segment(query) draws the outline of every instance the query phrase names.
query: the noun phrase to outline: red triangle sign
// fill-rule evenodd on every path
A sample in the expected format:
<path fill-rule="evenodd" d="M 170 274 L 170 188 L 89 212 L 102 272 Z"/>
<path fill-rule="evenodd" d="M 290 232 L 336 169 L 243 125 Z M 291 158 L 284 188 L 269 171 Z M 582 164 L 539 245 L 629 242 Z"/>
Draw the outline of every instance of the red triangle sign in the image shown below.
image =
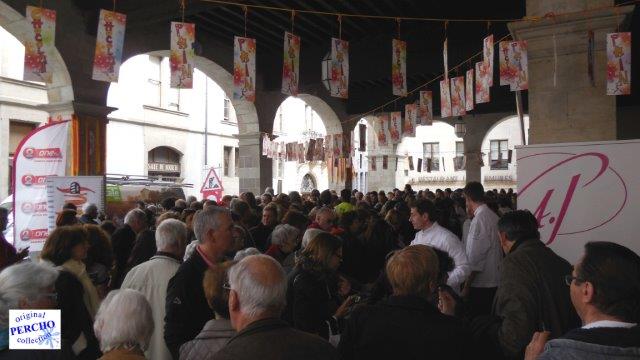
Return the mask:
<path fill-rule="evenodd" d="M 200 192 L 202 193 L 204 198 L 206 198 L 210 195 L 217 197 L 215 198 L 220 198 L 224 189 L 222 182 L 213 168 L 211 168 L 206 178 L 205 179 Z"/>

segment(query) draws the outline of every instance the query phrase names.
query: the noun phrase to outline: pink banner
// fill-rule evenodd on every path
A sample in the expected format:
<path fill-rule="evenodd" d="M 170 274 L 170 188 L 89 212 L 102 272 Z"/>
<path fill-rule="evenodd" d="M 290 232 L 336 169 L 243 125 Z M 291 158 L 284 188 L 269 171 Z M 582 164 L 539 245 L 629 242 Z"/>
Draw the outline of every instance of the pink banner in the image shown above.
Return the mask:
<path fill-rule="evenodd" d="M 392 77 L 393 95 L 400 96 L 407 96 L 406 71 L 406 42 L 396 39 L 392 39 Z"/>
<path fill-rule="evenodd" d="M 390 116 L 389 127 L 390 136 L 393 144 L 399 143 L 401 140 L 401 130 L 402 132 L 401 125 L 402 117 L 401 112 L 391 112 Z"/>
<path fill-rule="evenodd" d="M 420 91 L 420 96 L 418 112 L 418 116 L 420 125 L 432 125 L 433 117 L 433 108 L 432 91 Z"/>
<path fill-rule="evenodd" d="M 349 74 L 349 45 L 348 41 L 340 40 L 342 39 L 332 38 L 331 59 L 332 59 L 331 66 L 331 79 L 330 83 L 331 91 L 331 97 L 348 98 Z"/>
<path fill-rule="evenodd" d="M 53 70 L 49 64 L 54 55 L 55 45 L 56 12 L 53 10 L 30 6 L 26 7 L 26 17 L 27 23 L 31 24 L 28 29 L 26 38 L 24 42 L 25 49 L 24 66 L 24 80 L 41 82 L 52 83 Z"/>
<path fill-rule="evenodd" d="M 337 158 L 342 156 L 343 150 L 343 134 L 336 134 L 334 135 L 333 136 L 333 156 Z"/>
<path fill-rule="evenodd" d="M 607 44 L 607 95 L 627 95 L 631 94 L 631 32 L 624 32 L 622 33 L 609 33 L 606 38 Z"/>
<path fill-rule="evenodd" d="M 285 31 L 284 42 L 283 66 L 282 81 L 282 93 L 293 96 L 298 96 L 299 80 L 299 69 L 300 47 L 300 37 Z"/>
<path fill-rule="evenodd" d="M 476 104 L 485 103 L 490 102 L 490 86 L 489 81 L 488 70 L 485 62 L 477 62 L 475 65 L 475 73 L 476 77 L 475 86 L 475 98 Z"/>
<path fill-rule="evenodd" d="M 440 92 L 441 114 L 441 118 L 451 117 L 451 100 L 449 84 L 448 78 L 440 81 Z"/>
<path fill-rule="evenodd" d="M 466 73 L 466 80 L 465 78 L 466 83 L 465 94 L 465 107 L 466 111 L 470 111 L 474 109 L 474 97 L 473 99 L 474 91 L 474 69 L 469 69 Z"/>
<path fill-rule="evenodd" d="M 466 114 L 465 105 L 465 80 L 463 76 L 459 76 L 451 79 L 451 116 L 461 116 Z"/>
<path fill-rule="evenodd" d="M 486 70 L 488 79 L 488 85 L 493 87 L 493 80 L 494 58 L 494 39 L 493 35 L 489 35 L 483 39 L 483 62 L 487 64 Z"/>
<path fill-rule="evenodd" d="M 195 53 L 193 46 L 195 39 L 195 24 L 191 23 L 171 22 L 171 45 L 170 60 L 171 78 L 170 85 L 172 88 L 187 89 L 193 88 L 193 77 Z"/>
<path fill-rule="evenodd" d="M 377 121 L 378 129 L 377 133 L 378 145 L 381 146 L 388 146 L 388 140 L 390 136 L 388 127 L 389 123 L 389 114 L 382 114 L 377 116 Z"/>
<path fill-rule="evenodd" d="M 415 137 L 416 133 L 417 119 L 417 115 L 418 109 L 417 104 L 405 104 L 405 116 L 403 126 L 403 136 Z"/>
<path fill-rule="evenodd" d="M 239 37 L 235 36 L 234 39 L 234 99 L 239 100 L 244 100 L 254 102 L 255 98 L 256 54 L 256 40 L 251 38 Z"/>
<path fill-rule="evenodd" d="M 99 18 L 94 59 L 92 79 L 97 81 L 114 82 L 118 82 L 119 70 L 121 64 L 122 54 L 126 24 L 126 15 L 102 9 Z"/>

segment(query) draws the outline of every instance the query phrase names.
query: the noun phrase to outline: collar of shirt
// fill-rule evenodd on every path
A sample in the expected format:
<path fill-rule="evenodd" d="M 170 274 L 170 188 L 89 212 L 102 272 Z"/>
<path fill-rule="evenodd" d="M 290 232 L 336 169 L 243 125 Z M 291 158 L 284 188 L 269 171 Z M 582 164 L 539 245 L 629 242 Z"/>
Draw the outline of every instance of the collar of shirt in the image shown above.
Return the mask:
<path fill-rule="evenodd" d="M 631 323 L 609 320 L 600 320 L 602 321 L 597 321 L 587 324 L 582 327 L 582 329 L 605 328 L 631 328 L 638 325 L 636 324 L 638 323 Z"/>
<path fill-rule="evenodd" d="M 485 208 L 487 208 L 487 205 L 485 204 L 480 205 L 477 209 L 476 207 L 476 210 L 474 212 L 474 217 L 476 216 L 483 211 L 484 211 Z"/>
<path fill-rule="evenodd" d="M 215 263 L 210 260 L 201 248 L 201 245 L 197 245 L 196 248 L 196 250 L 198 253 L 203 259 L 209 268 L 213 268 L 215 264 Z"/>
<path fill-rule="evenodd" d="M 423 235 L 427 235 L 427 234 L 432 232 L 436 230 L 439 226 L 436 220 L 435 222 L 433 222 L 431 226 L 425 229 L 423 229 L 420 231 L 422 234 Z"/>

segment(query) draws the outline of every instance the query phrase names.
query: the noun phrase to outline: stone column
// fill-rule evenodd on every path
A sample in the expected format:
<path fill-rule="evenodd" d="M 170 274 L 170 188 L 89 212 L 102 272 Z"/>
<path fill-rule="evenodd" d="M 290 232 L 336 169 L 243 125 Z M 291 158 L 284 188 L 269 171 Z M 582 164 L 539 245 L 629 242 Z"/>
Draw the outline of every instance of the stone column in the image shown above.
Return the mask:
<path fill-rule="evenodd" d="M 239 178 L 239 189 L 240 193 L 250 191 L 257 195 L 261 194 L 261 190 L 260 163 L 261 152 L 260 148 L 261 144 L 260 132 L 237 135 L 239 141 L 239 153 L 240 157 L 239 162 L 239 172 L 237 175 Z"/>
<path fill-rule="evenodd" d="M 541 17 L 550 13 L 564 13 L 569 15 L 548 18 L 538 21 L 510 23 L 509 28 L 515 39 L 528 41 L 528 67 L 529 74 L 528 107 L 530 119 L 530 144 L 546 143 L 616 140 L 616 97 L 606 95 L 606 34 L 616 31 L 617 25 L 633 10 L 633 6 L 585 11 L 613 5 L 614 0 L 527 0 L 527 16 Z M 588 73 L 588 31 L 593 30 L 595 39 L 594 71 L 595 85 L 591 84 Z M 554 64 L 555 62 L 556 84 L 554 85 Z"/>

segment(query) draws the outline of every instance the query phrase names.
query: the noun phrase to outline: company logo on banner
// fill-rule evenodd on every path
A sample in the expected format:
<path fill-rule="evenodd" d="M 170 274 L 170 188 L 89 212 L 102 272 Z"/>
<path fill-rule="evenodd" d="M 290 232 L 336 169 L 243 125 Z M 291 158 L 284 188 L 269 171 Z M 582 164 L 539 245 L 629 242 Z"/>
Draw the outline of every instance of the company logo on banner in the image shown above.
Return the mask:
<path fill-rule="evenodd" d="M 14 246 L 19 249 L 29 246 L 31 251 L 40 251 L 47 237 L 48 221 L 48 216 L 44 216 L 42 199 L 46 199 L 46 183 L 47 177 L 65 175 L 67 155 L 67 146 L 70 120 L 52 123 L 35 129 L 23 139 L 16 150 L 16 155 L 14 159 L 14 174 L 13 181 L 15 190 L 13 195 L 14 205 Z"/>
<path fill-rule="evenodd" d="M 61 350 L 61 311 L 56 309 L 48 310 L 30 310 L 9 310 L 9 350 L 23 350 L 27 349 L 44 350 Z"/>
<path fill-rule="evenodd" d="M 58 176 L 47 178 L 47 187 L 46 185 L 48 211 L 50 215 L 49 220 L 48 229 L 52 231 L 55 227 L 55 214 L 62 210 L 65 203 L 73 203 L 78 209 L 79 214 L 81 215 L 83 206 L 90 203 L 95 204 L 99 210 L 104 210 L 104 177 L 100 176 Z"/>
<path fill-rule="evenodd" d="M 640 210 L 639 195 L 629 190 L 640 188 L 640 175 L 633 155 L 640 150 L 640 141 L 626 141 L 614 142 L 540 146 L 531 146 L 518 149 L 518 208 L 530 210 L 538 220 L 542 241 L 571 262 L 575 262 L 582 255 L 584 244 L 589 241 L 617 241 L 640 254 L 640 246 L 633 236 L 640 231 L 640 224 L 637 220 Z"/>

